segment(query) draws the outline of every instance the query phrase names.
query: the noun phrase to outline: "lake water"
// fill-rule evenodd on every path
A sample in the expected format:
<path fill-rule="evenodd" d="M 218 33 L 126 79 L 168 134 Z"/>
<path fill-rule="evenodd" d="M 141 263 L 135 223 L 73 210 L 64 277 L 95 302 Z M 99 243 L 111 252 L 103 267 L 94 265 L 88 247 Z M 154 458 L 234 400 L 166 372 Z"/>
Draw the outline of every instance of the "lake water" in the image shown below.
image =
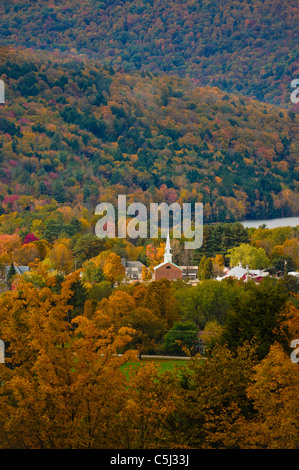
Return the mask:
<path fill-rule="evenodd" d="M 298 225 L 299 225 L 299 217 L 288 217 L 284 218 L 267 219 L 253 220 L 246 220 L 241 222 L 244 227 L 248 227 L 250 228 L 252 227 L 257 228 L 262 225 L 265 224 L 267 228 L 271 229 L 272 228 L 289 226 L 294 227 Z"/>

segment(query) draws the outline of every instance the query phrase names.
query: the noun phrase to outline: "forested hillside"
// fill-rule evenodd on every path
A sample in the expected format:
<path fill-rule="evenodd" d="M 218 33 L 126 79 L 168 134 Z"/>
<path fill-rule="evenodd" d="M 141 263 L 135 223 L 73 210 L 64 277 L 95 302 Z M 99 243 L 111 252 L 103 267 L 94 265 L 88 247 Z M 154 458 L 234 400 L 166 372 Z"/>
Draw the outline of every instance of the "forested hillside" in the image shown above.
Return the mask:
<path fill-rule="evenodd" d="M 295 191 L 297 178 L 296 133 L 298 118 L 295 114 L 277 107 L 233 94 L 228 94 L 215 87 L 193 87 L 187 79 L 154 75 L 149 72 L 127 73 L 101 67 L 97 62 L 62 58 L 57 54 L 46 56 L 42 53 L 23 52 L 1 48 L 0 76 L 6 85 L 6 104 L 0 108 L 1 181 L 0 190 L 0 212 L 22 211 L 29 202 L 24 202 L 24 196 L 30 197 L 30 204 L 35 200 L 55 199 L 59 203 L 83 204 L 93 210 L 100 200 L 115 201 L 118 194 L 127 194 L 129 200 L 147 203 L 153 201 L 203 202 L 205 222 L 241 220 L 245 218 L 279 217 L 295 215 L 298 204 Z"/>
<path fill-rule="evenodd" d="M 111 0 L 99 1 L 93 0 L 69 1 L 53 0 L 19 1 L 3 0 L 0 7 L 0 38 L 2 44 L 64 52 L 98 58 L 102 64 L 122 68 L 127 72 L 143 70 L 171 75 L 188 76 L 198 85 L 217 86 L 226 92 L 238 92 L 256 99 L 289 106 L 290 84 L 298 71 L 296 56 L 298 13 L 298 3 L 294 0 L 223 0 L 219 1 L 203 0 Z"/>
<path fill-rule="evenodd" d="M 260 220 L 298 215 L 298 105 L 291 98 L 291 82 L 299 77 L 296 53 L 298 10 L 296 0 L 1 0 L 0 11 L 0 449 L 103 449 L 110 465 L 148 462 L 197 468 L 202 455 L 190 451 L 233 449 L 299 449 L 299 276 L 299 225 L 269 228 Z M 198 249 L 185 249 L 186 223 L 181 238 L 177 238 L 170 220 L 171 251 L 166 241 L 150 232 L 131 238 L 134 221 L 126 219 L 128 237 L 121 238 L 118 224 L 117 236 L 102 238 L 94 231 L 100 216 L 95 207 L 106 201 L 117 207 L 118 195 L 126 195 L 127 204 L 143 203 L 148 210 L 151 203 L 204 204 L 203 244 Z M 244 219 L 254 219 L 259 228 L 247 228 Z M 134 448 L 140 460 L 125 459 Z"/>

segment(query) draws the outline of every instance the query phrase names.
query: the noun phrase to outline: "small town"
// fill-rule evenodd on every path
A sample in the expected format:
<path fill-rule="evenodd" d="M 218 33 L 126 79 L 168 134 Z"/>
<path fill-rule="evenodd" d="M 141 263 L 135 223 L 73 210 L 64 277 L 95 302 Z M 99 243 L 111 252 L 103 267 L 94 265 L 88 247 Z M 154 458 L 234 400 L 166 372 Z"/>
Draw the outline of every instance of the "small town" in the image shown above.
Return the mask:
<path fill-rule="evenodd" d="M 0 450 L 10 464 L 32 464 L 41 457 L 41 464 L 57 465 L 62 454 L 86 465 L 87 457 L 96 457 L 98 466 L 148 468 L 180 466 L 199 470 L 203 465 L 259 465 L 271 465 L 269 458 L 299 449 L 299 283 L 298 113 L 299 95 L 298 41 L 298 3 L 294 0 L 81 0 L 3 0 L 0 6 Z"/>

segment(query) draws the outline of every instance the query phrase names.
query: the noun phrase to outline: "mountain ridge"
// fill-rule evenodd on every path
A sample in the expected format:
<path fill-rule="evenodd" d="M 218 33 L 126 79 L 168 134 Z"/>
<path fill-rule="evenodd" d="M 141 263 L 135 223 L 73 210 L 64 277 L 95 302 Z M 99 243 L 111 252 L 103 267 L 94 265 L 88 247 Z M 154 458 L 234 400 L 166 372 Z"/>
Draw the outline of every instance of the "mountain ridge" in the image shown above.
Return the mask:
<path fill-rule="evenodd" d="M 39 198 L 53 198 L 60 203 L 84 203 L 91 209 L 101 200 L 115 201 L 118 194 L 125 194 L 132 199 L 147 203 L 151 200 L 171 202 L 204 202 L 205 219 L 212 222 L 297 215 L 298 200 L 296 190 L 297 167 L 296 140 L 297 114 L 241 96 L 227 94 L 216 87 L 194 87 L 188 79 L 154 75 L 149 72 L 129 74 L 100 66 L 97 62 L 62 57 L 30 51 L 6 51 L 3 47 L 0 51 L 0 76 L 7 84 L 7 102 L 0 110 L 1 180 L 0 195 L 3 211 L 16 209 L 21 195 Z"/>
<path fill-rule="evenodd" d="M 126 72 L 140 70 L 184 76 L 194 79 L 197 85 L 218 86 L 226 92 L 241 92 L 256 99 L 288 107 L 290 106 L 291 81 L 298 71 L 298 59 L 296 25 L 298 17 L 298 6 L 295 0 L 267 0 L 254 2 L 250 0 L 215 2 L 208 0 L 176 0 L 168 1 L 156 0 L 104 1 L 86 0 L 79 3 L 72 0 L 65 2 L 58 0 L 28 2 L 24 0 L 17 3 L 4 1 L 0 9 L 0 37 L 2 44 L 68 52 L 100 59 L 102 65 L 124 68 Z"/>

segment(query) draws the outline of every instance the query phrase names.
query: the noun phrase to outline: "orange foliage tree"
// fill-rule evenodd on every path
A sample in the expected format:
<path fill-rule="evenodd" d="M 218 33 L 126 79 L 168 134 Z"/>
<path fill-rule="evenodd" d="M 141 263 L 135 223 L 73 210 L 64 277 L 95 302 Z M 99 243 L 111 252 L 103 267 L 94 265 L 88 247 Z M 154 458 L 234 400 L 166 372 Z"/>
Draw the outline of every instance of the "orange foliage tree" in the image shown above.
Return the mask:
<path fill-rule="evenodd" d="M 56 278 L 40 270 L 35 275 L 34 280 L 21 280 L 16 291 L 8 292 L 0 298 L 0 336 L 7 345 L 7 366 L 0 367 L 0 410 L 1 448 L 33 448 L 37 449 L 78 448 L 106 448 L 115 445 L 114 437 L 109 430 L 113 428 L 113 421 L 122 408 L 125 381 L 120 366 L 133 356 L 130 351 L 118 357 L 118 350 L 131 340 L 132 329 L 123 327 L 116 331 L 112 328 L 108 318 L 105 318 L 105 330 L 99 327 L 102 321 L 100 312 L 92 319 L 83 315 L 75 317 L 73 329 L 68 320 L 68 312 L 72 308 L 67 301 L 72 297 L 71 285 L 78 279 L 78 274 L 74 273 L 63 282 L 58 294 L 56 287 Z"/>

